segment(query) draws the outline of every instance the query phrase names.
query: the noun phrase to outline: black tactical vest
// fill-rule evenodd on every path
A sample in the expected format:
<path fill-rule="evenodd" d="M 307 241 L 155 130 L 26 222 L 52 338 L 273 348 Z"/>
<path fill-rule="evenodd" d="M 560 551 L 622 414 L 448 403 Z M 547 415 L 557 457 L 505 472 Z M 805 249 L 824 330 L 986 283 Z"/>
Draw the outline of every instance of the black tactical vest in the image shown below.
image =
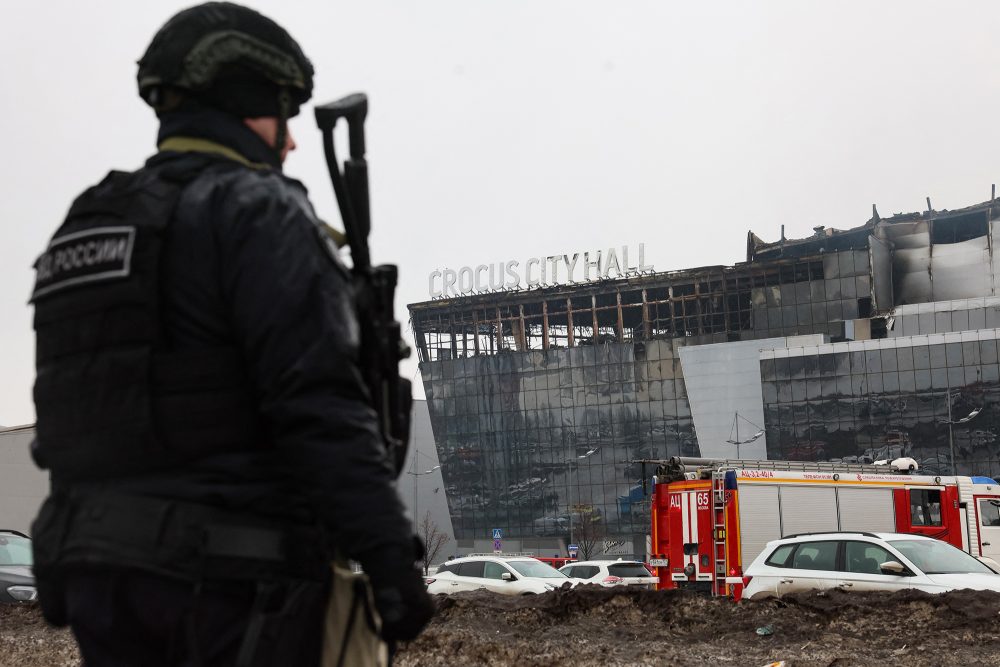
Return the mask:
<path fill-rule="evenodd" d="M 36 463 L 51 470 L 55 480 L 88 480 L 163 469 L 211 455 L 260 447 L 260 428 L 252 394 L 238 351 L 230 348 L 172 349 L 161 323 L 161 251 L 184 181 L 167 179 L 155 169 L 143 169 L 134 173 L 113 172 L 77 199 L 46 250 L 36 261 L 36 282 L 31 301 L 35 307 L 37 377 L 34 388 L 37 419 Z"/>

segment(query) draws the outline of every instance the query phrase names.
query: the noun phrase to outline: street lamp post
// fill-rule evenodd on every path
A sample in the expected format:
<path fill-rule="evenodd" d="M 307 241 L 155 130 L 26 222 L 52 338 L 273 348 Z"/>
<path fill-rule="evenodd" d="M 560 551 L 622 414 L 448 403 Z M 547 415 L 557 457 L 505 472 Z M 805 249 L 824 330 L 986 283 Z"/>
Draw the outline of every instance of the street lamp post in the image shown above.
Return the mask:
<path fill-rule="evenodd" d="M 567 484 L 569 488 L 569 518 L 570 540 L 570 544 L 574 544 L 573 511 L 573 505 L 572 500 L 573 496 L 572 491 L 572 486 L 569 482 L 569 476 L 567 472 Z M 592 448 L 582 455 L 577 456 L 576 459 L 566 459 L 565 463 L 579 463 L 579 461 L 588 458 L 597 452 L 600 448 Z"/>
<path fill-rule="evenodd" d="M 736 445 L 736 457 L 738 461 L 740 458 L 740 452 L 739 447 L 744 444 L 748 444 L 755 441 L 764 435 L 765 431 L 748 420 L 744 418 L 743 419 L 753 426 L 758 429 L 754 435 L 747 439 L 741 441 L 739 435 L 739 420 L 741 419 L 737 411 L 734 418 L 735 439 L 732 438 L 733 429 L 731 429 L 731 438 L 725 441 L 728 443 Z"/>
<path fill-rule="evenodd" d="M 417 477 L 433 473 L 442 466 L 436 465 L 430 469 L 420 472 L 416 472 L 416 452 L 414 452 L 412 467 L 413 471 L 407 471 L 407 474 L 413 476 L 414 486 L 413 494 L 414 502 L 414 531 L 419 533 L 419 517 L 418 506 L 417 483 Z"/>
<path fill-rule="evenodd" d="M 567 479 L 569 498 L 568 508 L 569 522 L 569 544 L 574 544 L 573 502 L 572 486 L 569 482 L 569 478 L 567 475 Z"/>
<path fill-rule="evenodd" d="M 956 476 L 957 472 L 955 457 L 955 453 L 953 433 L 953 426 L 956 424 L 963 424 L 973 419 L 982 411 L 982 407 L 978 407 L 974 409 L 966 416 L 957 420 L 953 420 L 952 413 L 952 394 L 949 389 L 947 396 L 948 419 L 940 423 L 948 424 L 948 435 L 949 445 L 951 474 Z"/>

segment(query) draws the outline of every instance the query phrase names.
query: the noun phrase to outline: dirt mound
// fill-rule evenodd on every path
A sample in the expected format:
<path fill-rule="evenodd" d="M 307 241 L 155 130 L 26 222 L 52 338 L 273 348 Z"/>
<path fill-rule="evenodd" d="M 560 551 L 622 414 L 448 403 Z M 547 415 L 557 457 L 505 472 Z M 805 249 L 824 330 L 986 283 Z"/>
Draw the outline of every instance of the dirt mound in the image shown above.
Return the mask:
<path fill-rule="evenodd" d="M 902 665 L 917 667 L 947 665 L 1000 665 L 1000 593 L 960 591 L 934 596 L 911 590 L 894 594 L 829 592 L 796 594 L 777 600 L 735 603 L 676 591 L 653 592 L 587 587 L 532 596 L 501 596 L 482 592 L 437 597 L 438 614 L 417 641 L 400 647 L 395 664 L 400 667 L 447 666 L 587 667 L 665 665 L 730 665 L 757 667 L 783 659 L 789 667 L 864 665 Z M 70 632 L 48 628 L 34 606 L 0 606 L 0 666 L 77 666 L 78 658 Z"/>
<path fill-rule="evenodd" d="M 799 594 L 776 600 L 736 603 L 675 591 L 631 591 L 588 587 L 536 596 L 502 597 L 483 592 L 438 597 L 439 613 L 420 639 L 401 648 L 396 661 L 399 666 L 436 665 L 516 665 L 523 667 L 634 665 L 763 665 L 781 659 L 794 666 L 863 665 L 1000 665 L 1000 594 L 963 591 L 934 596 L 911 590 L 893 594 L 828 592 Z"/>

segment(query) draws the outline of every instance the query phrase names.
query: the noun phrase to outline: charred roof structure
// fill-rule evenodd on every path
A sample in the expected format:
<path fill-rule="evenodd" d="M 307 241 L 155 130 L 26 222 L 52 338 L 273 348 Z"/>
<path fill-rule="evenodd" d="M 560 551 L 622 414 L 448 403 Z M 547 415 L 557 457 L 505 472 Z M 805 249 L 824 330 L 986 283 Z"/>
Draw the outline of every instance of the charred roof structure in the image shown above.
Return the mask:
<path fill-rule="evenodd" d="M 998 276 L 993 270 L 992 222 L 996 210 L 992 201 L 959 210 L 901 214 L 883 220 L 876 214 L 863 225 L 845 230 L 817 227 L 811 237 L 766 243 L 751 231 L 747 236 L 747 261 L 733 266 L 713 266 L 528 290 L 500 291 L 413 304 L 408 307 L 421 361 L 514 351 L 665 338 L 686 338 L 692 344 L 818 333 L 843 339 L 845 327 L 833 323 L 888 315 L 896 305 L 998 295 Z M 874 338 L 887 335 L 881 323 L 874 324 Z"/>

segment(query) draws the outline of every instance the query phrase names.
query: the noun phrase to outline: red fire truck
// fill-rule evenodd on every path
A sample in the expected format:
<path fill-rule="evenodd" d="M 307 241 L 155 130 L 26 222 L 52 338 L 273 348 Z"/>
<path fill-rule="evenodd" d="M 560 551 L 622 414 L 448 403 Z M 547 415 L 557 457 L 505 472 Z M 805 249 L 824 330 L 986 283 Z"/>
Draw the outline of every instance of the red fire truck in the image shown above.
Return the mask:
<path fill-rule="evenodd" d="M 912 459 L 900 459 L 888 465 L 850 464 L 819 462 L 727 460 L 675 457 L 670 459 L 642 461 L 656 466 L 651 503 L 651 565 L 655 566 L 660 589 L 691 588 L 737 599 L 741 596 L 743 567 L 749 565 L 769 541 L 794 534 L 834 531 L 905 532 L 939 538 L 983 559 L 993 567 L 1000 561 L 1000 484 L 988 477 L 915 475 Z"/>

